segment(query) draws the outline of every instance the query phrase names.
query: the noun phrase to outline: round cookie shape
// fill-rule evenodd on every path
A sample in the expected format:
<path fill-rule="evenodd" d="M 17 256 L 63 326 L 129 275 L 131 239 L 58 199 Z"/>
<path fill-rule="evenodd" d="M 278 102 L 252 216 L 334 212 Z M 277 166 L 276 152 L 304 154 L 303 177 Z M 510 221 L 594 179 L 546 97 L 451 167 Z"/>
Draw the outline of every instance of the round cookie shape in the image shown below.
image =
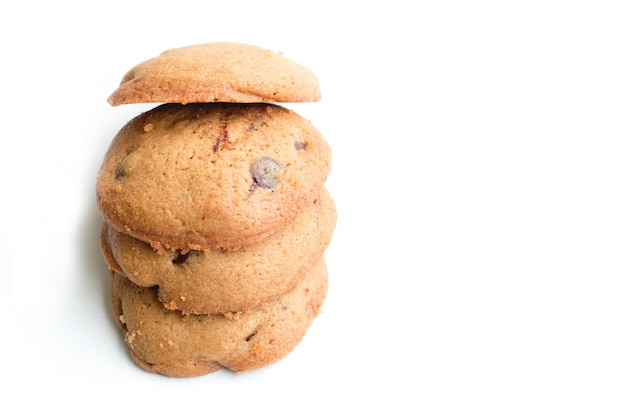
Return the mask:
<path fill-rule="evenodd" d="M 163 254 L 163 249 L 183 250 L 236 249 L 256 243 L 290 222 L 318 197 L 330 171 L 331 151 L 325 139 L 311 124 L 296 113 L 277 105 L 269 104 L 196 103 L 186 105 L 164 104 L 138 116 L 126 124 L 111 142 L 96 180 L 96 199 L 104 220 L 122 232 L 149 243 Z"/>
<path fill-rule="evenodd" d="M 156 289 L 138 286 L 123 276 L 113 272 L 112 297 L 112 311 L 117 324 L 122 331 L 133 361 L 144 370 L 172 377 L 185 377 L 198 376 L 226 368 L 239 373 L 263 367 L 282 359 L 300 343 L 319 311 L 326 296 L 328 281 L 326 266 L 323 258 L 297 286 L 274 301 L 263 304 L 243 313 L 229 313 L 221 315 L 186 315 L 163 308 L 157 297 Z"/>
<path fill-rule="evenodd" d="M 230 102 L 248 103 L 257 102 L 312 102 L 319 101 L 321 97 L 319 84 L 315 75 L 308 69 L 286 58 L 281 54 L 252 45 L 237 43 L 223 42 L 219 43 L 208 43 L 167 50 L 160 55 L 140 63 L 125 74 L 119 86 L 107 100 L 113 106 L 134 103 L 163 103 Z"/>
<path fill-rule="evenodd" d="M 254 306 L 270 300 L 294 287 L 321 257 L 330 242 L 336 221 L 336 210 L 328 191 L 324 189 L 318 199 L 292 222 L 257 244 L 234 251 L 213 250 L 209 252 L 190 251 L 184 254 L 179 251 L 169 251 L 164 255 L 159 255 L 146 243 L 120 232 L 104 223 L 103 228 L 103 252 L 111 269 L 127 277 L 137 285 L 147 287 L 158 286 L 158 298 L 168 309 L 179 310 L 186 314 L 210 314 L 247 311 Z"/>

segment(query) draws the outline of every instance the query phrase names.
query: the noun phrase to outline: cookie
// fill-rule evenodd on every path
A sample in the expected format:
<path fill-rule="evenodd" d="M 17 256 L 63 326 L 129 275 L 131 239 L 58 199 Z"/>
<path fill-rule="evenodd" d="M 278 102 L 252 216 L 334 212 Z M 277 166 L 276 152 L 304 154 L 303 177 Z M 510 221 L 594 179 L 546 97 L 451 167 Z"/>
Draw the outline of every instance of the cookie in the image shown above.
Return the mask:
<path fill-rule="evenodd" d="M 318 197 L 330 171 L 331 151 L 325 139 L 310 122 L 291 110 L 272 104 L 197 103 L 184 105 L 172 103 L 162 105 L 138 116 L 125 125 L 110 144 L 96 181 L 97 203 L 105 221 L 124 233 L 149 243 L 163 254 L 163 249 L 183 250 L 237 249 L 256 243 L 290 222 Z"/>
<path fill-rule="evenodd" d="M 104 256 L 112 269 L 127 277 L 137 285 L 147 287 L 158 286 L 158 298 L 168 308 L 190 314 L 209 314 L 246 311 L 256 305 L 274 298 L 292 288 L 321 257 L 330 242 L 336 222 L 336 209 L 327 190 L 323 190 L 319 198 L 291 223 L 257 244 L 235 251 L 212 250 L 208 253 L 192 251 L 183 254 L 179 251 L 169 251 L 161 256 L 146 243 L 124 234 L 104 223 L 102 241 Z"/>
<path fill-rule="evenodd" d="M 319 101 L 321 96 L 318 80 L 310 70 L 286 58 L 282 54 L 270 51 L 256 46 L 238 43 L 209 43 L 168 50 L 156 57 L 147 60 L 137 65 L 125 74 L 117 90 L 112 93 L 108 100 L 114 106 L 132 103 L 179 103 L 208 102 L 310 102 Z"/>
<path fill-rule="evenodd" d="M 260 305 L 244 313 L 229 313 L 221 315 L 184 315 L 179 312 L 165 309 L 158 300 L 155 288 L 140 287 L 121 275 L 113 272 L 112 299 L 112 311 L 117 324 L 122 331 L 132 358 L 137 365 L 147 371 L 174 377 L 186 377 L 203 375 L 224 367 L 236 372 L 242 372 L 260 368 L 282 359 L 299 344 L 319 311 L 326 296 L 328 281 L 326 267 L 323 258 L 295 288 L 274 301 Z"/>

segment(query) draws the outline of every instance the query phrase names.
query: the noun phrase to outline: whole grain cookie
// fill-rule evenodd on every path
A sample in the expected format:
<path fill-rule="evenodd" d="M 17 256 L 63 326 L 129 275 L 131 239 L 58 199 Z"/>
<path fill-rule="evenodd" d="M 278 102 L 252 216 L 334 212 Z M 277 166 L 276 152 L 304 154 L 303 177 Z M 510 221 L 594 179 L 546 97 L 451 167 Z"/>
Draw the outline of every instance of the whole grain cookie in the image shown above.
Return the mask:
<path fill-rule="evenodd" d="M 105 257 L 111 269 L 127 277 L 137 285 L 147 287 L 158 286 L 158 297 L 166 308 L 192 314 L 210 314 L 245 311 L 260 303 L 270 300 L 294 287 L 320 258 L 330 242 L 336 221 L 336 210 L 328 191 L 324 189 L 318 199 L 292 222 L 259 243 L 236 251 L 213 250 L 208 253 L 192 251 L 183 254 L 179 251 L 169 251 L 164 255 L 160 255 L 148 244 L 120 232 L 104 222 L 102 244 Z"/>
<path fill-rule="evenodd" d="M 256 46 L 238 43 L 209 43 L 168 50 L 135 66 L 123 78 L 118 89 L 107 99 L 111 105 L 134 103 L 179 103 L 208 102 L 311 102 L 320 100 L 320 88 L 316 76 L 308 69 L 286 58 L 282 54 L 270 51 Z"/>
<path fill-rule="evenodd" d="M 155 288 L 139 287 L 122 275 L 113 272 L 112 299 L 112 310 L 116 321 L 123 334 L 132 358 L 137 365 L 147 371 L 174 377 L 198 376 L 215 371 L 223 367 L 238 372 L 261 368 L 282 359 L 298 345 L 318 313 L 326 296 L 328 281 L 326 266 L 323 258 L 297 286 L 274 301 L 263 304 L 243 313 L 229 313 L 221 315 L 184 315 L 179 312 L 165 309 L 158 300 Z"/>
<path fill-rule="evenodd" d="M 294 112 L 277 105 L 266 104 L 199 103 L 186 105 L 165 104 L 138 116 L 125 125 L 113 140 L 105 156 L 96 183 L 98 206 L 105 220 L 120 231 L 147 242 L 157 249 L 204 250 L 215 248 L 235 249 L 255 243 L 289 223 L 319 195 L 330 170 L 331 151 L 324 137 L 306 120 Z"/>

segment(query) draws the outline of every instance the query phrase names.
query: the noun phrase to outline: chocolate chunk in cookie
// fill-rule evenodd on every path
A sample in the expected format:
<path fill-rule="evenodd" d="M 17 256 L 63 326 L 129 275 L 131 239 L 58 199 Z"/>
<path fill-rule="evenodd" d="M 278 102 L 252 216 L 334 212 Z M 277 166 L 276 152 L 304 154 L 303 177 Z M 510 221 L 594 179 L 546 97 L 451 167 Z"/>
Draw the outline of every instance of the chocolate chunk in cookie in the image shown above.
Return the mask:
<path fill-rule="evenodd" d="M 267 156 L 263 156 L 254 161 L 251 171 L 255 184 L 263 188 L 273 188 L 277 186 L 280 181 L 280 173 L 282 173 L 285 168 L 277 161 Z"/>

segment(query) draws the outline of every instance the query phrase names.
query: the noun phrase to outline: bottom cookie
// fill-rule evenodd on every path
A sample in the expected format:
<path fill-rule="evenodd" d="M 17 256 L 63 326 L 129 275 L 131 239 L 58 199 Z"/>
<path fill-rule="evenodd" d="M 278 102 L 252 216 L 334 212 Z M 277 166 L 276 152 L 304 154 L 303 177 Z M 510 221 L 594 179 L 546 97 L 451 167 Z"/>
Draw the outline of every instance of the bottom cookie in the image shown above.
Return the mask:
<path fill-rule="evenodd" d="M 184 315 L 179 312 L 165 309 L 158 299 L 156 287 L 148 288 L 138 286 L 122 275 L 113 272 L 112 297 L 113 315 L 124 336 L 132 358 L 137 365 L 147 371 L 173 377 L 186 377 L 203 375 L 225 367 L 238 373 L 263 367 L 282 359 L 298 345 L 318 313 L 326 296 L 328 281 L 326 265 L 323 258 L 294 289 L 276 299 L 253 308 L 247 312 L 210 315 Z"/>

